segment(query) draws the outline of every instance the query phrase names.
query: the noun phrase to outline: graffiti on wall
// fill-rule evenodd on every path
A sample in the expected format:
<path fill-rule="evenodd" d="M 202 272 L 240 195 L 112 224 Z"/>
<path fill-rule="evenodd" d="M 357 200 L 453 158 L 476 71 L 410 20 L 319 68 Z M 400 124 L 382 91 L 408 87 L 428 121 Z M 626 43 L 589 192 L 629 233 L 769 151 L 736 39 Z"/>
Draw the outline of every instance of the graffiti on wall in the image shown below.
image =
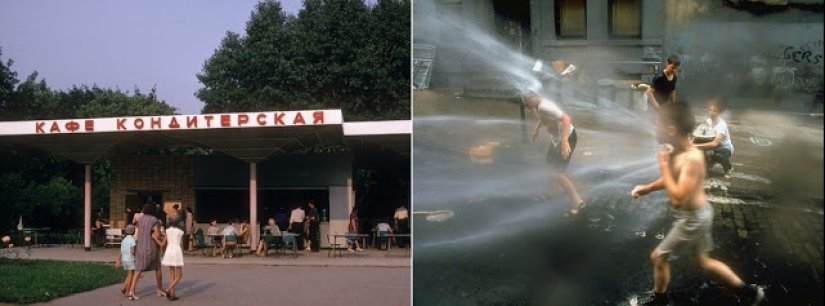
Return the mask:
<path fill-rule="evenodd" d="M 773 91 L 793 91 L 805 93 L 816 93 L 823 85 L 823 63 L 825 59 L 822 54 L 822 40 L 814 40 L 795 45 L 782 45 L 754 52 L 750 57 L 748 62 L 749 68 L 746 75 L 746 80 L 753 86 L 771 86 Z"/>
<path fill-rule="evenodd" d="M 783 52 L 783 58 L 787 60 L 792 60 L 793 62 L 806 64 L 821 65 L 823 64 L 823 40 L 815 40 L 806 42 L 797 46 L 787 46 Z"/>

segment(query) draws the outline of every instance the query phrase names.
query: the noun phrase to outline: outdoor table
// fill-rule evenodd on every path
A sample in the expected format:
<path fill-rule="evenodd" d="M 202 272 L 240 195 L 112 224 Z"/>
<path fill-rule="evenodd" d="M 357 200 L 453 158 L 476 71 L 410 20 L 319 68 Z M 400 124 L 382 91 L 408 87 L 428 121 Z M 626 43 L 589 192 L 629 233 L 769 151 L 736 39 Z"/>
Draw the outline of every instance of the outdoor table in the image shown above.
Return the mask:
<path fill-rule="evenodd" d="M 394 238 L 396 237 L 405 238 L 411 238 L 411 234 L 393 234 L 391 233 L 386 236 Z M 411 240 L 407 245 L 407 251 L 404 255 L 409 255 L 409 251 L 412 247 L 412 245 Z M 392 243 L 388 243 L 387 250 L 387 256 L 389 256 Z"/>
<path fill-rule="evenodd" d="M 207 234 L 206 236 L 208 241 L 207 243 L 210 247 L 210 251 L 213 252 L 214 247 L 216 243 L 222 248 L 223 247 L 221 243 L 223 239 L 223 235 L 221 234 L 212 234 L 214 235 Z M 207 254 L 203 254 L 205 258 L 205 256 Z"/>
<path fill-rule="evenodd" d="M 337 249 L 336 246 L 338 237 L 343 237 L 345 240 L 351 238 L 359 240 L 361 240 L 361 245 L 365 246 L 366 239 L 370 237 L 370 235 L 366 234 L 359 234 L 339 233 L 335 233 L 329 235 L 333 237 L 333 255 Z M 355 252 L 357 257 L 359 252 Z"/>
<path fill-rule="evenodd" d="M 22 231 L 22 236 L 24 237 L 28 234 L 32 234 L 33 238 L 32 236 L 33 241 L 31 241 L 32 246 L 35 246 L 40 247 L 39 240 L 39 233 L 42 232 L 46 232 L 50 231 L 50 228 L 46 227 L 44 228 L 23 228 Z"/>
<path fill-rule="evenodd" d="M 380 250 L 380 246 L 375 243 L 378 241 L 379 235 L 378 237 L 379 231 L 375 230 L 372 230 L 371 237 L 371 248 Z M 395 237 L 390 234 L 392 233 L 387 233 L 387 235 L 383 237 L 387 237 L 388 241 L 387 243 L 391 243 L 396 240 L 393 238 Z"/>
<path fill-rule="evenodd" d="M 267 254 L 263 255 L 268 258 L 268 250 L 271 249 L 275 250 L 275 255 L 279 257 L 282 255 L 283 249 L 284 248 L 283 235 L 282 235 L 263 234 L 265 235 L 261 235 L 261 241 L 263 241 L 266 245 L 267 243 Z M 280 248 L 274 248 L 274 246 L 270 248 L 270 244 L 279 245 L 282 247 Z M 267 242 L 267 238 L 271 238 L 272 240 Z"/>

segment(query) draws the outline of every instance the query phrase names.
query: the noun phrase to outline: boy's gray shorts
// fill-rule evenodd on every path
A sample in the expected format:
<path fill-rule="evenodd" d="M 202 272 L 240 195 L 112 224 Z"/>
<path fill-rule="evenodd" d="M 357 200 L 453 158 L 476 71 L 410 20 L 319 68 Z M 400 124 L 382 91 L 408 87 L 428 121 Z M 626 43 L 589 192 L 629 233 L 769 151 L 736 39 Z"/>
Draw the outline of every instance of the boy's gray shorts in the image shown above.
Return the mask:
<path fill-rule="evenodd" d="M 136 267 L 134 261 L 122 261 L 121 263 L 124 270 L 129 271 L 134 271 Z"/>
<path fill-rule="evenodd" d="M 669 254 L 669 259 L 674 259 L 681 255 L 693 256 L 710 252 L 713 248 L 712 229 L 714 213 L 713 209 L 710 203 L 707 201 L 703 208 L 696 210 L 690 210 L 672 209 L 671 212 L 675 219 L 672 227 L 663 240 L 656 249 L 659 254 Z"/>

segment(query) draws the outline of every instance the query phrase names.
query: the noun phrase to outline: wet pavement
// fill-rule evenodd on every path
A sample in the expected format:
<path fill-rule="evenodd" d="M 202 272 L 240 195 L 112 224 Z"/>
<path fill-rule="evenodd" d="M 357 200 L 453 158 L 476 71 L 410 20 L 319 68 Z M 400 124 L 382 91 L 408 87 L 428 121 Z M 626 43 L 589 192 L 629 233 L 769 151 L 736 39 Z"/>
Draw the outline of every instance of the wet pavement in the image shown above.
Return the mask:
<path fill-rule="evenodd" d="M 345 252 L 345 257 L 328 257 L 328 250 L 324 249 L 317 253 L 299 251 L 298 257 L 259 257 L 249 254 L 234 258 L 186 256 L 182 280 L 176 287 L 178 299 L 175 305 L 249 305 L 258 304 L 305 305 L 410 305 L 411 266 L 409 249 L 393 248 L 389 253 L 385 250 L 368 249 L 356 256 Z M 137 287 L 138 301 L 130 301 L 121 295 L 122 283 L 116 284 L 34 305 L 153 305 L 170 302 L 164 298 L 155 296 L 155 286 L 154 273 L 143 273 Z M 87 252 L 78 247 L 53 246 L 31 249 L 31 255 L 22 258 L 96 262 L 113 264 L 119 253 L 119 248 L 95 248 Z M 163 284 L 167 287 L 169 279 L 169 269 L 163 268 Z"/>
<path fill-rule="evenodd" d="M 568 172 L 588 205 L 578 217 L 568 218 L 562 216 L 570 201 L 560 188 L 548 188 L 543 164 L 547 138 L 536 144 L 524 142 L 517 104 L 505 101 L 465 98 L 449 90 L 416 90 L 414 116 L 415 237 L 413 296 L 416 305 L 626 305 L 651 291 L 653 284 L 649 255 L 670 226 L 667 198 L 662 191 L 634 201 L 628 194 L 635 185 L 647 183 L 658 177 L 654 152 L 659 148 L 652 137 L 652 115 L 615 107 L 585 108 L 566 106 L 580 137 Z M 744 281 L 765 286 L 768 297 L 763 305 L 823 305 L 823 230 L 822 117 L 782 113 L 732 111 L 729 123 L 735 148 L 733 178 L 722 179 L 720 169 L 713 169 L 704 183 L 715 212 L 713 232 L 715 247 L 710 256 L 728 264 Z M 690 264 L 688 260 L 681 258 L 672 261 L 671 305 L 736 305 L 736 296 Z M 481 162 L 470 154 L 486 154 L 490 155 Z M 477 148 L 490 143 L 498 143 L 485 151 Z M 698 120 L 705 112 L 701 109 L 694 109 Z M 531 120 L 526 128 L 529 133 L 534 126 Z"/>

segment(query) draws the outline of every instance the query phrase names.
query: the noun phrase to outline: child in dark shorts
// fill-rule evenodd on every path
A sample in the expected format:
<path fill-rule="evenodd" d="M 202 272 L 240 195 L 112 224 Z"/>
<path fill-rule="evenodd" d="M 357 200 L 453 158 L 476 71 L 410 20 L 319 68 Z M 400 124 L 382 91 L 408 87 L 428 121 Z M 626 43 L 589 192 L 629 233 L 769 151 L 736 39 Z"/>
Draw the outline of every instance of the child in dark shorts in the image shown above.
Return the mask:
<path fill-rule="evenodd" d="M 566 173 L 567 168 L 577 143 L 577 135 L 574 127 L 571 123 L 570 117 L 561 110 L 556 103 L 533 92 L 526 92 L 522 94 L 522 101 L 527 109 L 533 110 L 537 118 L 537 124 L 532 134 L 533 141 L 537 141 L 539 133 L 543 126 L 551 138 L 551 143 L 548 149 L 546 159 L 550 176 L 556 180 L 571 198 L 573 205 L 565 215 L 570 216 L 577 215 L 586 205 L 577 192 L 575 186 Z"/>

